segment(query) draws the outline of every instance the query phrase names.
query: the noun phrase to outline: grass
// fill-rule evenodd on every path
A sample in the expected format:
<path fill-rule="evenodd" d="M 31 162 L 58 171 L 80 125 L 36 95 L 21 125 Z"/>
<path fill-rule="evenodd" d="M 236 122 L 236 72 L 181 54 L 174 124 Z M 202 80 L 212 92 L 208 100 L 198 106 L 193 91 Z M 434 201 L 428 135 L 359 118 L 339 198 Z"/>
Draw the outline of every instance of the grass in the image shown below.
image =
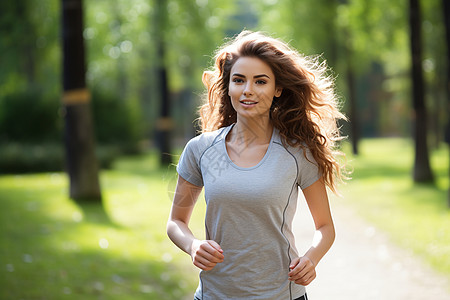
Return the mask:
<path fill-rule="evenodd" d="M 170 195 L 175 183 L 175 169 L 159 169 L 156 165 L 155 156 L 143 156 L 138 158 L 120 160 L 111 171 L 106 171 L 101 174 L 103 193 L 103 205 L 75 202 L 67 198 L 67 180 L 65 174 L 53 173 L 0 177 L 0 224 L 1 228 L 0 243 L 0 299 L 190 299 L 198 281 L 188 256 L 181 252 L 166 238 L 165 225 L 171 204 Z M 202 235 L 203 222 L 201 216 L 194 216 L 192 227 Z M 202 214 L 202 204 L 196 213 Z"/>
<path fill-rule="evenodd" d="M 435 184 L 414 184 L 412 177 L 412 169 L 413 155 L 412 142 L 402 139 L 367 139 L 360 144 L 361 154 L 356 157 L 349 156 L 350 164 L 354 169 L 351 180 L 347 185 L 342 187 L 343 201 L 356 209 L 360 215 L 380 229 L 388 233 L 392 241 L 402 247 L 410 249 L 438 271 L 450 278 L 450 210 L 447 206 L 447 191 L 449 183 L 448 172 L 448 151 L 445 145 L 432 152 L 431 163 L 435 178 Z"/>
<path fill-rule="evenodd" d="M 141 157 L 123 158 L 115 163 L 112 170 L 102 172 L 103 205 L 75 202 L 67 198 L 67 177 L 61 173 L 34 174 L 18 176 L 0 176 L 0 263 L 0 299 L 167 299 L 191 299 L 197 283 L 196 271 L 187 255 L 178 250 L 166 237 L 165 226 L 171 203 L 176 177 L 174 168 L 158 169 L 155 155 L 146 155 Z M 444 274 L 450 277 L 450 213 L 446 206 L 446 190 L 448 186 L 448 154 L 444 148 L 433 152 L 432 160 L 436 178 L 436 185 L 414 185 L 411 179 L 412 150 L 409 141 L 397 139 L 362 140 L 361 153 L 358 157 L 349 156 L 350 163 L 354 169 L 353 179 L 341 189 L 345 197 L 340 201 L 357 209 L 362 216 L 390 235 L 393 241 L 404 247 L 411 249 Z M 203 225 L 204 201 L 200 201 L 193 215 L 191 225 L 195 234 L 203 236 Z"/>

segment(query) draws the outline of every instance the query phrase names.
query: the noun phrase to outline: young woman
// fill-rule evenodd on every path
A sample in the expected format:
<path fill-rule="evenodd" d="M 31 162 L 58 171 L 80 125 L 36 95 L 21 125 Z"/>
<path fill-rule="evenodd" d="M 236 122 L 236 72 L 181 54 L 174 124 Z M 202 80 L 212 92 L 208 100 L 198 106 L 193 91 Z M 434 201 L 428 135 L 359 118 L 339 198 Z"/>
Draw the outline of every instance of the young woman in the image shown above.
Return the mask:
<path fill-rule="evenodd" d="M 332 80 L 326 76 L 326 65 L 302 56 L 281 41 L 259 33 L 244 31 L 218 51 L 215 58 L 215 70 L 203 73 L 203 81 L 208 90 L 206 102 L 200 109 L 200 119 L 203 133 L 189 141 L 182 154 L 177 169 L 179 176 L 167 230 L 170 239 L 181 249 L 190 255 L 194 265 L 201 269 L 195 299 L 307 299 L 305 288 L 316 276 L 315 268 L 334 242 L 335 233 L 326 190 L 326 185 L 335 192 L 336 180 L 341 179 L 341 167 L 335 158 L 335 142 L 340 138 L 336 120 L 344 117 L 338 110 Z M 302 256 L 296 251 L 292 228 L 299 188 L 302 190 L 314 220 L 316 230 L 312 246 Z M 194 236 L 188 226 L 192 211 L 203 186 L 207 205 L 205 220 L 206 240 Z"/>

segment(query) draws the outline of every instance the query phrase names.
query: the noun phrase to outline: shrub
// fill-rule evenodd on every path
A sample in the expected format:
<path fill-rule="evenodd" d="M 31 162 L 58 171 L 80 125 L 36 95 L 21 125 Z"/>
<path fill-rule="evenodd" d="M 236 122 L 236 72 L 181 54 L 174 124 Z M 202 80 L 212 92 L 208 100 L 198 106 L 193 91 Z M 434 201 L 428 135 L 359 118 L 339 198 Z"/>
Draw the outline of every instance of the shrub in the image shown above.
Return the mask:
<path fill-rule="evenodd" d="M 45 99 L 39 88 L 31 88 L 25 90 L 4 96 L 0 101 L 0 139 L 5 141 L 34 142 L 45 140 L 53 140 L 58 139 L 61 133 L 61 121 L 58 112 L 60 108 L 60 104 L 59 99 Z"/>
<path fill-rule="evenodd" d="M 38 144 L 29 144 L 9 143 L 0 147 L 0 174 L 22 173 L 39 172 L 46 172 L 63 171 L 65 163 L 65 155 L 63 145 L 54 143 Z M 111 146 L 99 146 L 96 150 L 97 157 L 101 168 L 107 169 L 110 168 L 114 160 L 120 155 L 121 151 L 117 147 Z"/>
<path fill-rule="evenodd" d="M 141 120 L 138 107 L 131 100 L 121 99 L 109 92 L 98 91 L 94 89 L 92 93 L 92 104 L 94 121 L 97 140 L 99 144 L 113 144 L 119 146 L 126 152 L 138 152 L 138 143 L 141 137 L 141 132 L 140 128 Z"/>

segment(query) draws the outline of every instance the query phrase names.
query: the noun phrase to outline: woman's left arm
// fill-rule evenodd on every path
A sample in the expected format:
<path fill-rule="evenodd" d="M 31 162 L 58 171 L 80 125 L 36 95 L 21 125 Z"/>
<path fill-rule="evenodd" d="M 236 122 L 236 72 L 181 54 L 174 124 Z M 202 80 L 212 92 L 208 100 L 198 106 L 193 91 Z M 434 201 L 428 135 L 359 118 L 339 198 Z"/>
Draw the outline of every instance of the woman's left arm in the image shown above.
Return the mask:
<path fill-rule="evenodd" d="M 311 248 L 307 251 L 303 257 L 293 259 L 290 265 L 289 280 L 305 286 L 312 282 L 316 276 L 315 268 L 319 262 L 328 251 L 334 242 L 335 236 L 335 231 L 330 209 L 326 188 L 322 178 L 310 186 L 303 190 L 304 195 L 314 221 L 315 227 L 316 228 Z"/>

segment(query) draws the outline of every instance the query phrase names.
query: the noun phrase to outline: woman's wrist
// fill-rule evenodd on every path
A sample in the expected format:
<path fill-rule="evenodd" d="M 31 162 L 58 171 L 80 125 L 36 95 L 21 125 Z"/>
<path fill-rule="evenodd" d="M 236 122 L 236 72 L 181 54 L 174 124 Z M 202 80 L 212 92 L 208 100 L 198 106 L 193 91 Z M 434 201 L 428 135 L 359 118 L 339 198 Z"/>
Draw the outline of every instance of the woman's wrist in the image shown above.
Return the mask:
<path fill-rule="evenodd" d="M 195 245 L 199 240 L 195 238 L 192 238 L 191 242 L 190 243 L 186 252 L 192 257 L 193 257 L 195 250 Z"/>

